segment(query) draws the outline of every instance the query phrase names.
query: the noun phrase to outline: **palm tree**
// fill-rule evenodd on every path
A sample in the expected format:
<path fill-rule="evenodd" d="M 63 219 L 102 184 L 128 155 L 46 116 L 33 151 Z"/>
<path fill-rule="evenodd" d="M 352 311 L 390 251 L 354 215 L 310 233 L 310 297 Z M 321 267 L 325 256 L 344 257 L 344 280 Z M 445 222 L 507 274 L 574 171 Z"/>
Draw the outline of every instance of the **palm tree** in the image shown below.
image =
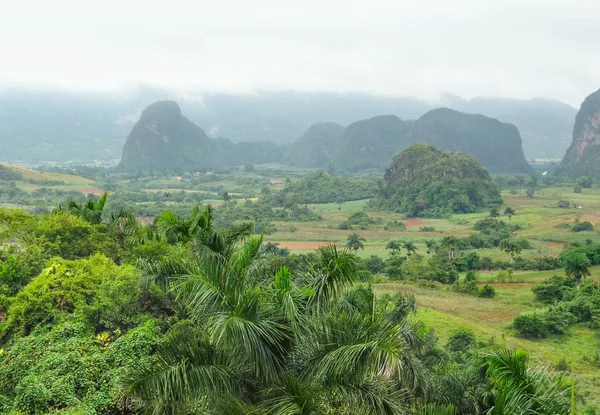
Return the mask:
<path fill-rule="evenodd" d="M 565 274 L 575 280 L 578 291 L 579 290 L 582 279 L 591 275 L 591 274 L 588 268 L 590 264 L 590 260 L 583 252 L 574 249 L 565 251 L 560 254 L 559 259 L 565 271 Z"/>
<path fill-rule="evenodd" d="M 407 240 L 402 243 L 402 247 L 404 248 L 407 253 L 408 256 L 410 256 L 417 251 L 418 248 L 416 246 L 412 240 Z"/>
<path fill-rule="evenodd" d="M 285 266 L 271 276 L 261 275 L 259 265 L 262 236 L 236 244 L 222 256 L 208 255 L 201 250 L 192 262 L 179 261 L 173 269 L 171 288 L 189 317 L 171 329 L 163 341 L 155 359 L 141 362 L 129 373 L 126 381 L 127 393 L 138 400 L 148 413 L 180 415 L 193 407 L 214 414 L 314 414 L 337 413 L 403 414 L 413 397 L 427 396 L 431 390 L 430 352 L 434 346 L 420 335 L 422 328 L 406 318 L 413 308 L 406 300 L 379 306 L 370 288 L 358 285 L 357 267 L 354 256 L 331 245 L 319 249 L 310 272 L 294 276 Z"/>
<path fill-rule="evenodd" d="M 441 246 L 448 250 L 449 254 L 448 253 L 449 260 L 453 260 L 455 256 L 455 253 L 458 248 L 459 242 L 460 242 L 458 238 L 454 236 L 449 236 L 442 238 L 441 245 Z"/>
<path fill-rule="evenodd" d="M 102 223 L 102 216 L 108 194 L 105 191 L 102 196 L 96 199 L 90 199 L 83 203 L 78 202 L 72 199 L 67 201 L 65 205 L 59 204 L 52 212 L 67 212 L 79 217 L 92 224 L 98 224 Z"/>
<path fill-rule="evenodd" d="M 490 213 L 489 216 L 492 218 L 496 218 L 500 216 L 499 210 L 498 207 L 494 206 L 490 209 Z"/>
<path fill-rule="evenodd" d="M 354 252 L 358 251 L 358 249 L 364 249 L 363 241 L 364 242 L 366 242 L 366 240 L 356 233 L 353 233 L 347 236 L 346 247 L 350 249 L 354 250 Z"/>
<path fill-rule="evenodd" d="M 513 215 L 514 217 L 516 214 L 515 210 L 511 207 L 506 207 L 504 210 L 504 215 L 508 216 L 509 220 L 510 221 Z"/>
<path fill-rule="evenodd" d="M 493 405 L 486 413 L 492 415 L 519 414 L 565 414 L 569 412 L 569 397 L 571 387 L 543 368 L 529 368 L 529 357 L 524 351 L 513 351 L 506 349 L 498 349 L 487 353 L 484 362 L 486 366 L 486 374 L 489 379 L 494 400 Z"/>
<path fill-rule="evenodd" d="M 387 242 L 386 247 L 386 249 L 393 251 L 390 253 L 394 254 L 398 254 L 401 252 L 402 246 L 400 241 L 396 239 L 391 239 Z"/>
<path fill-rule="evenodd" d="M 430 255 L 433 250 L 437 249 L 437 241 L 433 239 L 430 239 L 425 241 L 426 248 L 427 250 L 427 254 Z"/>

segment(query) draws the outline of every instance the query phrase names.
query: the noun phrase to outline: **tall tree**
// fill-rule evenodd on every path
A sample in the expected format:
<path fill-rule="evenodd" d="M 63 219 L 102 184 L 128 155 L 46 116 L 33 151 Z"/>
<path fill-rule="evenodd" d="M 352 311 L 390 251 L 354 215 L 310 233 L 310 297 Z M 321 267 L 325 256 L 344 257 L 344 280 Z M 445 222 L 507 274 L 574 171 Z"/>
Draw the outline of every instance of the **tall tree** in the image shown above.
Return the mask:
<path fill-rule="evenodd" d="M 366 240 L 356 233 L 353 233 L 347 236 L 346 247 L 355 251 L 355 253 L 359 249 L 364 249 L 364 244 L 362 243 L 367 241 Z"/>
<path fill-rule="evenodd" d="M 504 210 L 504 215 L 505 215 L 509 218 L 509 222 L 511 220 L 512 216 L 515 216 L 516 214 L 515 210 L 511 207 L 506 207 Z"/>
<path fill-rule="evenodd" d="M 418 248 L 416 246 L 412 240 L 404 240 L 402 244 L 403 249 L 406 251 L 408 256 L 410 256 L 416 252 Z"/>
<path fill-rule="evenodd" d="M 499 210 L 498 207 L 494 206 L 490 209 L 489 217 L 490 216 L 492 218 L 496 218 L 500 216 Z"/>
<path fill-rule="evenodd" d="M 590 260 L 583 252 L 576 250 L 569 250 L 561 252 L 559 259 L 564 269 L 567 276 L 572 278 L 575 280 L 578 290 L 580 288 L 581 280 L 587 276 L 590 276 L 591 274 L 588 268 L 590 264 Z"/>
<path fill-rule="evenodd" d="M 455 258 L 455 254 L 459 244 L 459 240 L 457 237 L 453 236 L 449 236 L 442 238 L 441 245 L 444 248 L 448 250 L 448 256 L 449 260 L 453 260 Z"/>

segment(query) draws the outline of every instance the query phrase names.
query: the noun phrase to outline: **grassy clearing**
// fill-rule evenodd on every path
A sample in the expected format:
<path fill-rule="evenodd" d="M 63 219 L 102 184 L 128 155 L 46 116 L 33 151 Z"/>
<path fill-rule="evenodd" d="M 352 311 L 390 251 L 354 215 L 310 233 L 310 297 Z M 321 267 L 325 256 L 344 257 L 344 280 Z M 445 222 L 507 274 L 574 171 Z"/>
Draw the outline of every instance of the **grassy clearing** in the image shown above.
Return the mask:
<path fill-rule="evenodd" d="M 434 329 L 441 342 L 445 343 L 454 331 L 459 328 L 471 328 L 480 341 L 501 345 L 514 349 L 522 349 L 528 352 L 533 359 L 545 364 L 555 365 L 564 360 L 574 365 L 576 373 L 582 377 L 587 387 L 596 392 L 600 392 L 600 338 L 597 333 L 584 327 L 572 327 L 566 335 L 539 340 L 529 340 L 515 337 L 510 325 L 514 317 L 521 312 L 531 310 L 542 305 L 536 302 L 531 290 L 531 286 L 496 286 L 497 297 L 493 299 L 483 299 L 466 296 L 449 291 L 423 288 L 397 283 L 387 283 L 375 285 L 376 294 L 393 294 L 399 291 L 414 293 L 419 307 L 416 318 Z M 596 277 L 600 277 L 600 268 L 595 268 Z"/>

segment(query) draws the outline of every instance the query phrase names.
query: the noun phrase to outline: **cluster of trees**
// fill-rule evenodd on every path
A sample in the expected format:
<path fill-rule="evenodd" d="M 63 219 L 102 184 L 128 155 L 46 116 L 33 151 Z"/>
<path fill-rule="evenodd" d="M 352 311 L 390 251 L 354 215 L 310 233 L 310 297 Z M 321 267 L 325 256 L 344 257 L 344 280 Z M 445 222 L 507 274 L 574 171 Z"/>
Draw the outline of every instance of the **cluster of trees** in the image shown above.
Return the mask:
<path fill-rule="evenodd" d="M 377 188 L 377 181 L 373 179 L 350 178 L 341 176 L 337 176 L 327 172 L 319 171 L 289 184 L 282 190 L 282 194 L 296 193 L 304 200 L 308 203 L 338 203 L 355 200 L 367 199 L 374 196 Z"/>
<path fill-rule="evenodd" d="M 0 210 L 0 230 L 3 247 L 0 251 L 0 333 L 0 412 L 14 414 L 131 414 L 135 413 L 186 414 L 401 414 L 568 413 L 570 387 L 542 368 L 532 367 L 524 352 L 478 347 L 467 334 L 459 333 L 443 348 L 432 331 L 410 317 L 417 307 L 410 295 L 376 298 L 369 280 L 364 278 L 356 256 L 330 245 L 303 257 L 287 255 L 263 244 L 262 236 L 253 237 L 251 224 L 219 226 L 212 208 L 194 209 L 185 217 L 166 210 L 150 225 L 142 225 L 128 211 L 105 211 L 106 197 L 87 203 L 66 203 L 49 214 L 33 215 L 13 210 Z M 408 242 L 402 246 L 415 259 L 415 250 Z"/>
<path fill-rule="evenodd" d="M 559 256 L 560 265 L 564 268 L 565 276 L 555 276 L 537 284 L 533 289 L 536 299 L 549 305 L 549 307 L 518 315 L 514 321 L 514 328 L 520 336 L 536 338 L 546 337 L 551 334 L 563 334 L 571 324 L 582 323 L 587 324 L 593 328 L 600 329 L 600 288 L 595 281 L 583 281 L 590 273 L 588 266 L 598 264 L 600 260 L 600 244 L 590 244 L 583 246 L 569 246 Z"/>

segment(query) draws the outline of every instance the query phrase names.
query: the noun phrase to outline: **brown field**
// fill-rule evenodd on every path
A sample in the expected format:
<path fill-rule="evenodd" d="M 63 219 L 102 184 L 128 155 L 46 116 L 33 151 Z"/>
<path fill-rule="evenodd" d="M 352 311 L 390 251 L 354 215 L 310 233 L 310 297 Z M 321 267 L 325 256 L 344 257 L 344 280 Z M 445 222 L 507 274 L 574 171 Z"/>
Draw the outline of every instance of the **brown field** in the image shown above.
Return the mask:
<path fill-rule="evenodd" d="M 426 222 L 420 219 L 408 219 L 403 222 L 406 224 L 407 228 L 412 227 L 422 226 L 426 224 Z"/>
<path fill-rule="evenodd" d="M 565 244 L 562 242 L 549 242 L 546 244 L 550 247 L 562 246 Z"/>

